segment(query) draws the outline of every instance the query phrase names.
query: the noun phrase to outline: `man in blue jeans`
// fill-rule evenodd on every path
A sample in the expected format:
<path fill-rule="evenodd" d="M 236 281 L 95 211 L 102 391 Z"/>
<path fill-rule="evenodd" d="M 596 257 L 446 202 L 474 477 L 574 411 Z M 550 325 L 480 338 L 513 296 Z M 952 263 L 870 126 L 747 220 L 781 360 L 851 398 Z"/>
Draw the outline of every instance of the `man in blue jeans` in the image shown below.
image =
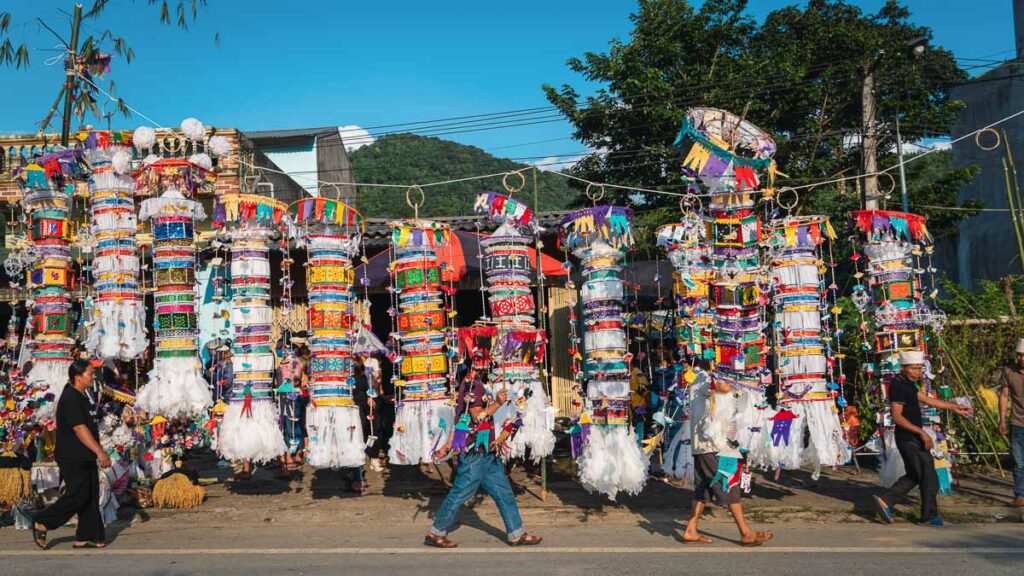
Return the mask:
<path fill-rule="evenodd" d="M 493 401 L 486 390 L 481 379 L 471 373 L 460 389 L 456 414 L 457 423 L 463 414 L 468 414 L 468 432 L 458 440 L 453 440 L 457 433 L 450 434 L 447 444 L 435 452 L 435 459 L 442 459 L 450 450 L 459 453 L 457 475 L 452 488 L 435 516 L 434 522 L 425 538 L 425 545 L 443 548 L 453 548 L 458 546 L 447 537 L 464 503 L 476 494 L 481 487 L 495 500 L 504 523 L 509 544 L 514 546 L 539 544 L 542 539 L 524 531 L 514 494 L 505 471 L 504 463 L 496 453 L 497 436 L 492 417 L 507 400 L 507 393 L 503 390 L 498 392 Z"/>
<path fill-rule="evenodd" d="M 1024 507 L 1024 337 L 1018 340 L 1016 348 L 1019 364 L 1015 367 L 1005 367 L 1002 374 L 998 407 L 999 415 L 999 432 L 1004 435 L 1009 434 L 1011 451 L 1014 459 L 1014 499 L 1010 505 L 1017 507 Z M 1009 430 L 1007 426 L 1007 415 L 1009 411 Z"/>

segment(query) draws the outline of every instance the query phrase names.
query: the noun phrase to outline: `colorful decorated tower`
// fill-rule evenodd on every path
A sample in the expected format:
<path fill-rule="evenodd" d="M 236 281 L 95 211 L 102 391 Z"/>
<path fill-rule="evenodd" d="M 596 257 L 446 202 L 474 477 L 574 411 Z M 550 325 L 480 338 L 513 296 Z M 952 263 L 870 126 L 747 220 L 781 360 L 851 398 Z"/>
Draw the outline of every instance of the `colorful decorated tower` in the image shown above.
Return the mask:
<path fill-rule="evenodd" d="M 682 150 L 684 174 L 694 183 L 699 179 L 707 188 L 709 195 L 711 263 L 715 271 L 709 294 L 709 303 L 715 314 L 713 334 L 715 349 L 714 382 L 728 383 L 738 396 L 735 439 L 741 450 L 750 450 L 764 423 L 764 389 L 772 377 L 766 366 L 765 307 L 768 298 L 763 292 L 765 280 L 760 248 L 762 237 L 760 216 L 756 210 L 757 195 L 761 185 L 759 172 L 766 172 L 771 180 L 774 176 L 774 141 L 756 126 L 729 112 L 711 108 L 697 108 L 689 111 L 675 143 Z"/>
<path fill-rule="evenodd" d="M 767 419 L 772 422 L 767 437 L 760 436 L 768 445 L 762 452 L 768 460 L 758 463 L 765 466 L 791 469 L 806 465 L 817 467 L 841 465 L 850 459 L 851 451 L 843 431 L 838 408 L 846 405 L 842 392 L 843 377 L 841 366 L 842 355 L 837 337 L 839 309 L 835 303 L 837 288 L 829 271 L 834 264 L 831 255 L 831 244 L 837 237 L 826 216 L 786 216 L 772 221 L 770 234 L 766 241 L 771 268 L 774 321 L 772 326 L 776 371 L 779 383 L 778 410 Z"/>
<path fill-rule="evenodd" d="M 252 194 L 229 194 L 218 197 L 212 221 L 231 245 L 231 322 L 234 328 L 233 355 L 233 386 L 218 434 L 218 449 L 226 459 L 267 462 L 285 452 L 285 443 L 279 423 L 277 406 L 273 400 L 273 382 L 275 366 L 272 337 L 271 278 L 269 255 L 271 243 L 279 234 L 286 205 L 276 200 Z"/>
<path fill-rule="evenodd" d="M 70 252 L 71 226 L 69 221 L 75 180 L 83 175 L 83 160 L 81 150 L 58 150 L 36 158 L 17 172 L 17 179 L 23 190 L 22 207 L 29 215 L 29 240 L 35 258 L 28 272 L 28 285 L 31 292 L 30 315 L 26 337 L 30 345 L 32 366 L 27 375 L 28 386 L 33 389 L 32 396 L 41 402 L 35 418 L 52 417 L 59 397 L 67 381 L 67 369 L 71 362 L 74 343 L 70 315 L 76 276 Z"/>
<path fill-rule="evenodd" d="M 139 218 L 143 221 L 150 221 L 153 238 L 152 256 L 155 347 L 154 365 L 148 376 L 148 383 L 138 392 L 136 404 L 148 413 L 160 415 L 170 419 L 197 415 L 213 403 L 210 387 L 204 378 L 198 352 L 198 327 L 195 273 L 196 267 L 195 223 L 205 220 L 207 216 L 201 204 L 192 199 L 198 191 L 213 184 L 216 175 L 185 159 L 164 159 L 146 164 L 136 173 L 141 188 L 150 194 L 159 193 L 158 197 L 148 198 L 141 203 Z"/>
<path fill-rule="evenodd" d="M 899 353 L 905 351 L 927 351 L 928 331 L 940 331 L 945 322 L 945 314 L 925 303 L 923 276 L 932 265 L 922 266 L 922 258 L 930 259 L 932 239 L 923 216 L 908 213 L 874 210 L 854 211 L 851 216 L 862 242 L 862 253 L 853 256 L 858 268 L 855 278 L 860 281 L 853 289 L 852 299 L 860 312 L 869 315 L 870 323 L 866 320 L 861 323 L 864 350 L 873 352 L 876 360 L 863 366 L 867 376 L 880 384 L 872 390 L 879 406 L 878 423 L 881 431 L 885 458 L 880 474 L 884 485 L 891 485 L 904 471 L 902 460 L 895 446 L 894 427 L 887 403 L 889 381 L 900 371 Z M 935 436 L 936 465 L 942 493 L 950 492 L 952 483 L 949 445 L 941 427 L 941 420 L 936 410 L 927 407 L 924 420 L 926 430 Z M 924 393 L 947 398 L 951 395 L 946 386 L 936 386 L 934 373 L 930 363 L 926 363 Z"/>
<path fill-rule="evenodd" d="M 132 157 L 128 144 L 130 134 L 118 132 L 82 132 L 79 136 L 85 159 L 90 163 L 90 174 L 88 180 L 90 229 L 93 245 L 91 273 L 94 292 L 84 304 L 91 313 L 91 324 L 85 344 L 87 350 L 98 357 L 131 360 L 141 355 L 148 345 L 145 323 L 146 312 L 139 285 L 140 261 L 136 243 L 135 184 L 130 174 Z"/>
<path fill-rule="evenodd" d="M 539 266 L 539 254 L 531 250 L 534 238 L 525 233 L 538 230 L 530 207 L 512 197 L 487 191 L 476 198 L 476 212 L 487 214 L 491 220 L 501 224 L 497 230 L 481 241 L 484 251 L 484 263 L 491 320 L 497 324 L 493 349 L 490 383 L 495 390 L 505 389 L 514 408 L 500 410 L 495 419 L 497 430 L 507 430 L 511 437 L 509 457 L 524 457 L 528 454 L 533 461 L 540 461 L 554 450 L 554 414 L 537 363 L 543 360 L 546 338 L 543 331 L 536 328 L 534 299 L 530 285 L 534 266 Z"/>
<path fill-rule="evenodd" d="M 647 459 L 639 446 L 629 421 L 630 407 L 630 367 L 623 311 L 624 288 L 622 279 L 623 257 L 633 243 L 631 224 L 633 213 L 629 208 L 610 206 L 596 206 L 567 215 L 561 222 L 559 238 L 562 249 L 571 251 L 581 262 L 584 281 L 581 289 L 586 397 L 580 418 L 581 454 L 579 458 L 579 475 L 584 486 L 614 499 L 619 492 L 638 494 L 646 482 Z"/>
<path fill-rule="evenodd" d="M 443 282 L 449 281 L 454 273 L 442 261 L 439 252 L 451 249 L 451 230 L 447 225 L 419 219 L 390 221 L 392 256 L 391 266 L 393 305 L 389 312 L 395 319 L 395 330 L 390 339 L 396 351 L 396 423 L 389 450 L 389 459 L 392 464 L 409 465 L 432 462 L 434 452 L 445 439 L 444 431 L 452 428 L 453 411 L 449 399 L 449 371 L 448 356 L 457 354 L 455 332 L 449 328 L 449 315 L 454 316 L 454 311 L 447 307 Z"/>
<path fill-rule="evenodd" d="M 325 198 L 306 198 L 293 203 L 288 211 L 295 225 L 298 244 L 308 250 L 307 285 L 309 305 L 308 316 L 310 332 L 310 405 L 308 409 L 307 426 L 309 433 L 309 463 L 316 468 L 360 467 L 364 461 L 365 440 L 358 407 L 353 400 L 353 345 L 359 325 L 355 318 L 352 259 L 360 253 L 364 222 L 359 213 L 341 201 Z"/>

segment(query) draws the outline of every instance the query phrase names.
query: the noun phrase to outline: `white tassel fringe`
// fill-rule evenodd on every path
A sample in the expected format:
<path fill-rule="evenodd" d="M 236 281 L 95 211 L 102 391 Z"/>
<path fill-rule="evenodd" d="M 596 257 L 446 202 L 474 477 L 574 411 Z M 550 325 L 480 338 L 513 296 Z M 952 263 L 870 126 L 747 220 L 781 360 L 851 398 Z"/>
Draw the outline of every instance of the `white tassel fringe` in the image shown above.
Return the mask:
<path fill-rule="evenodd" d="M 145 308 L 142 301 L 105 301 L 96 303 L 94 319 L 85 346 L 90 352 L 104 358 L 114 358 L 122 360 L 131 360 L 141 355 L 146 349 L 148 344 L 144 329 L 145 321 Z"/>
<path fill-rule="evenodd" d="M 278 409 L 274 402 L 253 402 L 251 417 L 242 415 L 242 403 L 230 403 L 225 413 L 218 434 L 218 450 L 224 458 L 231 460 L 251 460 L 258 463 L 271 461 L 285 452 L 286 448 L 282 432 L 278 424 Z"/>
<path fill-rule="evenodd" d="M 424 401 L 406 402 L 398 409 L 394 433 L 390 441 L 389 460 L 394 465 L 414 465 L 422 463 L 431 463 L 433 459 L 432 454 L 436 449 L 441 447 L 447 438 L 447 434 L 454 426 L 454 412 L 446 399 Z M 440 425 L 443 419 L 444 428 Z"/>
<path fill-rule="evenodd" d="M 586 444 L 578 461 L 580 481 L 586 489 L 604 494 L 614 501 L 620 491 L 634 496 L 641 491 L 647 479 L 648 459 L 639 447 L 632 429 L 628 427 L 609 427 L 591 426 Z"/>
<path fill-rule="evenodd" d="M 307 459 L 310 465 L 316 468 L 333 468 L 361 467 L 365 459 L 365 441 L 358 407 L 336 406 L 311 407 L 307 409 L 307 430 L 309 437 L 309 449 Z"/>
<path fill-rule="evenodd" d="M 202 412 L 212 405 L 212 397 L 208 384 L 199 372 L 198 359 L 188 358 L 156 358 L 153 369 L 149 373 L 149 382 L 139 390 L 135 405 L 150 414 L 159 414 L 171 419 L 193 416 Z"/>

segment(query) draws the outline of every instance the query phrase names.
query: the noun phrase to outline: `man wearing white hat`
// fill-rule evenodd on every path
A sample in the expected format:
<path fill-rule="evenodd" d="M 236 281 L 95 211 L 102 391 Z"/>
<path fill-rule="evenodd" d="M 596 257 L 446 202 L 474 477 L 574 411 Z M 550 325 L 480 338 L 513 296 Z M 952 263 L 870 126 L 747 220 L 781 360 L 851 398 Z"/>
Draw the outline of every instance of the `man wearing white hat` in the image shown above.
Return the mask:
<path fill-rule="evenodd" d="M 1015 367 L 1005 367 L 1002 374 L 998 406 L 999 420 L 999 432 L 1004 435 L 1009 434 L 1011 451 L 1014 459 L 1014 499 L 1011 505 L 1015 507 L 1024 507 L 1024 337 L 1017 341 L 1016 351 L 1019 364 Z M 1007 416 L 1009 412 L 1009 428 L 1007 424 Z"/>
<path fill-rule="evenodd" d="M 939 517 L 937 508 L 938 478 L 935 470 L 934 459 L 930 451 L 934 445 L 934 440 L 923 427 L 921 404 L 955 412 L 965 417 L 970 416 L 970 408 L 932 398 L 919 389 L 919 383 L 923 382 L 925 356 L 923 351 L 906 351 L 899 354 L 901 370 L 891 381 L 888 394 L 892 419 L 895 426 L 895 442 L 905 466 L 906 474 L 894 483 L 883 496 L 873 496 L 880 519 L 890 524 L 894 522 L 892 506 L 897 500 L 901 499 L 916 486 L 920 486 L 921 500 L 921 522 L 933 526 L 943 526 L 943 520 Z"/>

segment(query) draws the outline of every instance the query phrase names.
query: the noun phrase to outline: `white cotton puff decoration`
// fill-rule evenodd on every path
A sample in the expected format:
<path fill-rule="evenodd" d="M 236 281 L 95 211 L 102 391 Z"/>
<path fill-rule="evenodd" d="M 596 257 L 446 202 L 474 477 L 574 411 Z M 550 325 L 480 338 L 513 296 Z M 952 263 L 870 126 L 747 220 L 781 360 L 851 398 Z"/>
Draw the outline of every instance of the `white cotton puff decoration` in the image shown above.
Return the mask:
<path fill-rule="evenodd" d="M 180 127 L 182 132 L 187 139 L 194 141 L 198 141 L 202 140 L 205 134 L 205 129 L 202 123 L 198 120 L 194 118 L 188 118 L 183 120 Z"/>
<path fill-rule="evenodd" d="M 149 154 L 143 161 L 144 165 L 148 166 L 153 164 L 160 160 L 160 157 L 155 154 Z"/>
<path fill-rule="evenodd" d="M 146 126 L 140 126 L 133 132 L 133 142 L 136 147 L 141 150 L 147 150 L 152 148 L 156 142 L 156 134 L 153 128 Z"/>
<path fill-rule="evenodd" d="M 226 137 L 217 135 L 210 138 L 207 144 L 207 150 L 214 156 L 219 157 L 227 155 L 230 151 L 230 144 Z"/>
<path fill-rule="evenodd" d="M 111 163 L 116 173 L 121 174 L 128 174 L 131 170 L 131 164 L 132 156 L 126 149 L 120 149 L 112 155 Z"/>
<path fill-rule="evenodd" d="M 211 157 L 205 153 L 197 153 L 190 156 L 189 161 L 193 164 L 197 165 L 207 170 L 211 170 L 213 166 Z"/>

